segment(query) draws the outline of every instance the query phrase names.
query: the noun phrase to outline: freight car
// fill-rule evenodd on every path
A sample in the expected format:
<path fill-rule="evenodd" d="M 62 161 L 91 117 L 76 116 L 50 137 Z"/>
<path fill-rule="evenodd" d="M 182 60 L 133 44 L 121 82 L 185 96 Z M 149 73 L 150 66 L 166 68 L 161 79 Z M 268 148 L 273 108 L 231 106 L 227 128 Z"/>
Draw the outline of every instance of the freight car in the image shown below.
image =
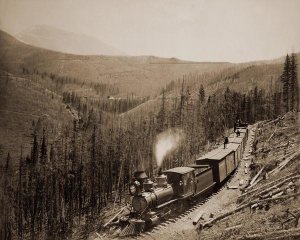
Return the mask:
<path fill-rule="evenodd" d="M 220 186 L 224 181 L 236 168 L 237 167 L 235 163 L 235 155 L 233 150 L 221 147 L 211 152 L 196 160 L 196 164 L 200 165 L 205 164 L 207 164 L 211 166 L 213 170 L 213 178 L 217 185 Z"/>
<path fill-rule="evenodd" d="M 184 167 L 178 167 L 170 169 L 164 171 L 160 171 L 154 182 L 148 178 L 144 171 L 136 172 L 132 182 L 129 187 L 129 192 L 132 197 L 131 204 L 132 208 L 129 218 L 129 222 L 134 223 L 139 232 L 146 228 L 157 224 L 171 214 L 181 211 L 188 205 L 197 199 L 203 199 L 220 187 L 232 174 L 237 168 L 242 156 L 248 136 L 248 131 L 247 126 L 238 126 L 240 133 L 238 137 L 236 133 L 229 135 L 229 142 L 225 149 L 221 146 L 214 150 L 197 159 L 195 164 Z"/>

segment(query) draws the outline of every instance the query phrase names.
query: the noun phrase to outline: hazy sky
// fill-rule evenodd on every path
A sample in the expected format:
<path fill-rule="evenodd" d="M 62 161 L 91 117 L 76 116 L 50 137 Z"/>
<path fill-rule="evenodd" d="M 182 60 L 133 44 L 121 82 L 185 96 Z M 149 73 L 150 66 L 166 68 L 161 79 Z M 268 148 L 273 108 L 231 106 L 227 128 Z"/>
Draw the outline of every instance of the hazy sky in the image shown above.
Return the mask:
<path fill-rule="evenodd" d="M 35 25 L 47 24 L 61 29 L 93 36 L 112 46 L 117 48 L 130 55 L 153 55 L 203 61 L 227 61 L 236 62 L 276 58 L 294 50 L 295 52 L 300 51 L 300 0 L 167 0 L 23 0 L 0 0 L 0 28 L 12 34 L 21 32 Z"/>

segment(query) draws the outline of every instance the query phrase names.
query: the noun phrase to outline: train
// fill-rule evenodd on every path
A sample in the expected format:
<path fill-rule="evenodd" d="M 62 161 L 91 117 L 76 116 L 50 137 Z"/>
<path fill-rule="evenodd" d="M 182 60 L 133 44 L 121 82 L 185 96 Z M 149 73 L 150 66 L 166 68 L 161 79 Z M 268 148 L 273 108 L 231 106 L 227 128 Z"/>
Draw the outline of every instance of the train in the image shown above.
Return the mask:
<path fill-rule="evenodd" d="M 129 186 L 129 194 L 132 196 L 131 201 L 131 209 L 128 220 L 131 224 L 135 224 L 136 232 L 141 232 L 148 228 L 156 225 L 171 215 L 181 211 L 194 202 L 199 199 L 204 199 L 222 186 L 237 168 L 241 160 L 245 148 L 249 133 L 247 124 L 240 124 L 235 127 L 235 131 L 228 138 L 228 144 L 224 147 L 223 145 L 196 159 L 195 163 L 187 166 L 173 168 L 163 171 L 160 170 L 154 182 L 148 177 L 144 171 L 138 171 L 134 173 L 133 179 Z"/>

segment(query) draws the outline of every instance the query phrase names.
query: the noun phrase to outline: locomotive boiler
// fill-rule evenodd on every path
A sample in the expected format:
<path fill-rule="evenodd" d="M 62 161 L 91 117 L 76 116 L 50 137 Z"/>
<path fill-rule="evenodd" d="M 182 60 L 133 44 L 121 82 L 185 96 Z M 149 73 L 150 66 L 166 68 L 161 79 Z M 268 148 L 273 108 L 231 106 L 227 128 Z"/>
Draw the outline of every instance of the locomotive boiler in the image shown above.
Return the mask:
<path fill-rule="evenodd" d="M 136 213 L 141 214 L 149 208 L 159 208 L 161 204 L 165 204 L 173 198 L 174 194 L 173 187 L 167 181 L 167 176 L 161 173 L 156 177 L 156 181 L 155 183 L 148 179 L 144 180 L 139 177 L 130 185 L 130 194 L 133 195 L 132 204 L 133 209 Z M 139 175 L 146 175 L 144 172 Z"/>

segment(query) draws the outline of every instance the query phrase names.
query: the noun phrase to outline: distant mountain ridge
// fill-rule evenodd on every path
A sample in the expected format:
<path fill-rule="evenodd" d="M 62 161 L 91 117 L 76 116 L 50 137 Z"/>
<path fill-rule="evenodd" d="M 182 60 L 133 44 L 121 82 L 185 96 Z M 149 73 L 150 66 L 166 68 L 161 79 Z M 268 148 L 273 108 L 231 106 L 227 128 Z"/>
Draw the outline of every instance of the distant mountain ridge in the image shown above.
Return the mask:
<path fill-rule="evenodd" d="M 26 30 L 16 35 L 16 38 L 30 45 L 48 49 L 56 51 L 74 54 L 85 55 L 116 55 L 114 56 L 122 55 L 126 55 L 125 53 L 119 50 L 112 46 L 101 41 L 96 38 L 82 34 L 70 32 L 47 25 L 38 25 L 34 27 Z"/>
<path fill-rule="evenodd" d="M 18 40 L 5 32 L 0 30 L 0 69 L 15 74 L 22 73 L 23 67 L 32 71 L 38 71 L 42 73 L 54 74 L 58 76 L 66 76 L 88 82 L 112 84 L 120 90 L 117 97 L 125 97 L 133 94 L 141 97 L 148 96 L 152 97 L 160 94 L 162 89 L 172 81 L 184 78 L 186 82 L 191 76 L 196 76 L 194 78 L 195 84 L 190 84 L 191 88 L 196 90 L 199 84 L 210 85 L 211 92 L 224 87 L 228 84 L 228 86 L 245 91 L 256 84 L 260 87 L 265 88 L 271 80 L 274 82 L 278 77 L 281 71 L 284 58 L 282 57 L 273 60 L 252 62 L 235 64 L 226 62 L 196 62 L 186 61 L 174 58 L 165 58 L 153 56 L 118 56 L 96 55 L 81 55 L 69 54 L 32 46 Z M 298 60 L 300 57 L 297 53 Z"/>
<path fill-rule="evenodd" d="M 183 77 L 183 75 L 194 73 L 200 74 L 213 71 L 219 71 L 233 65 L 231 63 L 221 62 L 216 63 L 210 62 L 194 62 L 181 60 L 173 58 L 164 58 L 152 56 L 118 56 L 96 55 L 81 55 L 69 54 L 32 46 L 18 40 L 5 32 L 0 30 L 0 68 L 5 71 L 17 74 L 22 72 L 23 67 L 32 70 L 54 74 L 60 76 L 66 76 L 90 82 L 98 82 L 116 85 L 120 90 L 120 94 L 124 97 L 133 94 L 140 96 L 151 96 L 159 94 L 162 88 L 163 88 L 172 81 Z"/>

